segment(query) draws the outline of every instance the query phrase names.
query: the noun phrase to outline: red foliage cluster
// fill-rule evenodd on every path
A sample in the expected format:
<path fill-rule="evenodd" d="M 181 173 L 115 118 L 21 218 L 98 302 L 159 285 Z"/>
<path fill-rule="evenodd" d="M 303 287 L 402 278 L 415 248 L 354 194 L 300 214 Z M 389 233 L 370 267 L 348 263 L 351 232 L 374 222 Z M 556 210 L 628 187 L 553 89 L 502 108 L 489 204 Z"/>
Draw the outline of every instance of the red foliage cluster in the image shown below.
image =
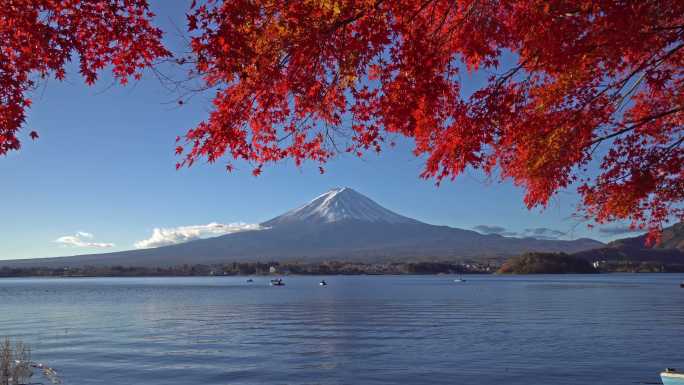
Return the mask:
<path fill-rule="evenodd" d="M 264 164 L 292 157 L 297 165 L 307 158 L 322 163 L 341 150 L 361 154 L 367 150 L 380 151 L 390 134 L 400 134 L 415 140 L 415 154 L 426 156 L 424 178 L 453 178 L 470 166 L 508 178 L 525 188 L 528 207 L 545 206 L 556 192 L 574 183 L 579 186 L 585 213 L 600 222 L 626 218 L 635 225 L 658 229 L 669 216 L 684 218 L 684 155 L 683 148 L 684 2 L 677 0 L 607 1 L 555 0 L 487 1 L 409 0 L 238 0 L 204 2 L 187 16 L 198 67 L 208 86 L 218 88 L 210 117 L 186 135 L 191 147 L 180 166 L 204 157 L 213 162 L 225 154 L 255 163 L 257 174 Z M 483 87 L 466 96 L 460 76 L 464 70 L 492 73 Z M 600 174 L 590 178 L 585 172 L 596 156 Z"/>
<path fill-rule="evenodd" d="M 111 66 L 113 74 L 124 85 L 130 76 L 139 78 L 141 69 L 153 64 L 155 59 L 170 55 L 160 42 L 162 32 L 150 24 L 153 14 L 149 11 L 147 0 L 4 0 L 0 8 L 0 155 L 20 148 L 20 142 L 16 135 L 24 122 L 26 109 L 31 105 L 31 101 L 25 94 L 35 86 L 37 81 L 51 75 L 60 80 L 65 76 L 65 66 L 71 59 L 73 54 L 77 54 L 80 61 L 80 72 L 89 85 L 96 81 L 98 72 L 107 66 Z M 33 131 L 28 135 L 35 140 L 39 135 Z"/>
<path fill-rule="evenodd" d="M 323 164 L 338 152 L 381 151 L 395 134 L 413 139 L 415 155 L 425 157 L 424 178 L 453 178 L 470 167 L 509 179 L 526 190 L 525 203 L 530 207 L 545 206 L 555 193 L 574 184 L 581 195 L 584 213 L 597 221 L 630 220 L 633 225 L 658 229 L 669 218 L 684 219 L 684 83 L 684 4 L 681 0 L 603 1 L 575 0 L 423 0 L 204 0 L 198 5 L 193 1 L 187 16 L 193 55 L 194 74 L 201 74 L 207 88 L 217 91 L 209 117 L 185 135 L 186 148 L 179 145 L 180 167 L 204 158 L 212 163 L 226 156 L 251 162 L 256 176 L 266 164 L 292 158 L 297 166 L 307 159 Z M 37 77 L 64 76 L 64 65 L 74 53 L 79 55 L 81 72 L 89 84 L 95 81 L 98 71 L 109 65 L 122 83 L 168 53 L 160 43 L 161 32 L 152 26 L 146 0 L 6 0 L 0 10 L 0 155 L 20 147 L 16 135 L 31 101 L 25 96 Z M 461 73 L 476 71 L 491 75 L 472 93 L 462 90 Z"/>

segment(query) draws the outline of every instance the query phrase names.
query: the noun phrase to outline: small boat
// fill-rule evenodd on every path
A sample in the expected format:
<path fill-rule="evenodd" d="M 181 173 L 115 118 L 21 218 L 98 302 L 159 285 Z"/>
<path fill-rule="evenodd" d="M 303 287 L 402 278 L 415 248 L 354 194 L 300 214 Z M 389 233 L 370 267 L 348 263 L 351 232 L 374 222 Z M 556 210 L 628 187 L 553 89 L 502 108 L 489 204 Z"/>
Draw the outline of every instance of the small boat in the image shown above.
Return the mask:
<path fill-rule="evenodd" d="M 279 279 L 274 279 L 270 280 L 270 285 L 273 286 L 284 286 L 285 284 L 282 279 L 278 278 Z"/>
<path fill-rule="evenodd" d="M 253 281 L 254 280 L 250 278 L 245 281 L 248 283 L 252 283 Z"/>
<path fill-rule="evenodd" d="M 677 372 L 676 370 L 668 367 L 665 371 L 660 374 L 662 381 L 664 385 L 684 385 L 684 373 Z"/>
<path fill-rule="evenodd" d="M 328 285 L 326 281 L 325 280 L 321 280 L 319 283 L 320 286 L 326 286 Z"/>
<path fill-rule="evenodd" d="M 454 282 L 458 283 L 462 283 L 467 281 L 461 277 L 463 276 L 460 273 L 456 279 L 454 279 Z"/>
<path fill-rule="evenodd" d="M 680 288 L 684 288 L 684 282 L 681 282 L 680 284 Z"/>

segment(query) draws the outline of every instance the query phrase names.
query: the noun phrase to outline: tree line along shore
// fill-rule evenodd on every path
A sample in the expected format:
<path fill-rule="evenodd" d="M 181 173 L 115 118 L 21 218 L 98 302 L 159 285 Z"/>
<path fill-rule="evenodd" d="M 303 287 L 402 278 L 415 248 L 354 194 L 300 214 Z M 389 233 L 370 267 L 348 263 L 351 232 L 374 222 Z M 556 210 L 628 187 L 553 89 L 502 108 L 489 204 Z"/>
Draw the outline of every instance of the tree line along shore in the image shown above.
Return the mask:
<path fill-rule="evenodd" d="M 570 273 L 577 274 L 623 272 L 644 272 L 651 273 L 660 272 L 673 273 L 684 272 L 684 263 L 662 263 L 654 261 L 635 261 L 626 259 L 590 261 L 573 255 L 562 253 L 540 253 L 532 252 L 509 258 L 502 263 L 498 260 L 457 262 L 444 261 L 391 262 L 375 263 L 343 261 L 305 262 L 235 262 L 223 264 L 187 264 L 165 267 L 117 266 L 47 267 L 0 267 L 0 278 L 17 277 L 123 277 L 208 276 L 290 275 L 396 275 L 429 274 L 558 274 Z"/>
<path fill-rule="evenodd" d="M 493 263 L 420 262 L 397 262 L 375 263 L 332 261 L 310 263 L 296 262 L 273 262 L 236 262 L 224 264 L 188 264 L 166 267 L 106 266 L 93 266 L 50 268 L 38 267 L 0 267 L 0 277 L 126 277 L 159 276 L 231 276 L 268 275 L 388 275 L 411 274 L 456 274 L 479 273 L 493 273 L 499 268 L 499 264 Z"/>

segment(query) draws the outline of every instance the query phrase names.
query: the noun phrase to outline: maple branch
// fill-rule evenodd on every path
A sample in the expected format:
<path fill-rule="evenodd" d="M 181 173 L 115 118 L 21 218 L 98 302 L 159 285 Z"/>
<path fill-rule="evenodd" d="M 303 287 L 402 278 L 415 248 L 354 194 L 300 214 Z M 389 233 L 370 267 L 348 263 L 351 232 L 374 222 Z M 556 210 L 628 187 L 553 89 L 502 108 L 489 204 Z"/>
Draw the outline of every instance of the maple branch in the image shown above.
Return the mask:
<path fill-rule="evenodd" d="M 331 25 L 331 28 L 327 32 L 328 35 L 332 34 L 336 30 L 341 27 L 352 23 L 358 20 L 367 14 L 367 9 L 345 19 L 339 20 Z M 375 4 L 373 8 L 378 11 L 380 5 L 385 1 L 383 0 L 378 0 Z"/>
<path fill-rule="evenodd" d="M 435 1 L 433 0 L 426 0 L 416 11 L 409 19 L 413 19 L 417 17 L 426 7 Z"/>
<path fill-rule="evenodd" d="M 626 84 L 628 83 L 631 78 L 640 72 L 647 71 L 647 67 L 653 67 L 649 69 L 651 71 L 657 68 L 667 59 L 673 55 L 678 51 L 684 47 L 684 43 L 681 43 L 666 52 L 662 57 L 656 58 L 657 53 L 661 51 L 659 50 L 655 51 L 653 55 L 646 60 L 638 67 L 634 70 L 625 78 L 619 82 L 611 88 L 619 87 L 618 91 L 623 89 Z M 653 61 L 652 65 L 650 63 Z"/>
<path fill-rule="evenodd" d="M 665 147 L 665 152 L 663 155 L 663 157 L 665 157 L 669 155 L 671 151 L 678 147 L 683 143 L 684 143 L 684 136 L 683 136 L 678 140 L 676 141 L 666 148 Z"/>
<path fill-rule="evenodd" d="M 658 114 L 649 116 L 641 119 L 636 123 L 630 126 L 614 132 L 608 135 L 594 139 L 588 145 L 592 145 L 612 138 L 626 133 L 640 127 L 653 121 L 654 120 L 660 119 L 666 116 L 677 113 L 684 110 L 684 107 L 680 107 L 665 111 Z"/>
<path fill-rule="evenodd" d="M 495 88 L 499 88 L 505 84 L 508 80 L 514 76 L 522 69 L 524 69 L 525 65 L 532 59 L 528 58 L 521 63 L 517 66 L 515 67 L 510 69 L 503 74 L 503 76 L 499 77 L 495 83 Z"/>
<path fill-rule="evenodd" d="M 676 26 L 662 27 L 655 27 L 650 30 L 657 31 L 665 31 L 680 30 L 684 29 L 684 25 L 674 25 Z"/>
<path fill-rule="evenodd" d="M 336 153 L 341 153 L 340 149 L 338 147 L 335 142 L 333 138 L 330 134 L 329 132 L 329 128 L 326 124 L 326 127 L 325 134 L 328 139 L 332 145 L 335 150 Z"/>

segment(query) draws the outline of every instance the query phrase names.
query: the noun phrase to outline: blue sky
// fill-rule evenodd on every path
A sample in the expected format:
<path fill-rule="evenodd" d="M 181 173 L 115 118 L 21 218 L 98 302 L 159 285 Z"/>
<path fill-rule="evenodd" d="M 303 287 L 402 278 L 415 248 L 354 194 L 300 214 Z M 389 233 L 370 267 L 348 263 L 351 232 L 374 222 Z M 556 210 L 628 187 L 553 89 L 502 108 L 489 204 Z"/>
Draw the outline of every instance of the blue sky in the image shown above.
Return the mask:
<path fill-rule="evenodd" d="M 577 198 L 573 192 L 563 192 L 556 197 L 548 209 L 528 211 L 522 203 L 522 191 L 509 183 L 487 182 L 484 177 L 472 171 L 455 181 L 436 187 L 433 181 L 419 179 L 423 161 L 411 155 L 411 143 L 406 141 L 378 156 L 369 155 L 362 159 L 347 155 L 331 160 L 324 175 L 319 174 L 316 165 L 306 165 L 299 169 L 288 163 L 265 169 L 261 177 L 252 177 L 249 165 L 241 165 L 231 174 L 225 173 L 223 165 L 198 164 L 189 169 L 175 171 L 174 139 L 206 117 L 209 104 L 207 97 L 196 98 L 180 108 L 173 103 L 174 98 L 150 74 L 133 86 L 109 88 L 110 81 L 106 75 L 93 87 L 86 87 L 79 76 L 72 71 L 65 82 L 50 81 L 32 95 L 33 102 L 23 134 L 23 149 L 0 159 L 0 211 L 4 219 L 0 223 L 0 259 L 43 257 L 132 249 L 135 242 L 150 238 L 154 228 L 171 228 L 212 223 L 259 223 L 307 201 L 332 187 L 348 185 L 398 213 L 430 223 L 470 229 L 479 225 L 499 226 L 509 231 L 521 233 L 530 228 L 547 228 L 569 233 L 564 238 L 591 237 L 605 241 L 616 237 L 595 230 L 591 231 L 571 218 Z M 185 1 L 152 2 L 160 24 L 166 31 L 174 31 L 177 24 L 182 30 Z M 181 46 L 177 37 L 167 36 L 167 45 L 176 50 Z M 40 139 L 34 142 L 26 139 L 27 132 L 34 129 L 40 133 Z M 466 86 L 475 84 L 477 79 L 463 75 Z"/>

